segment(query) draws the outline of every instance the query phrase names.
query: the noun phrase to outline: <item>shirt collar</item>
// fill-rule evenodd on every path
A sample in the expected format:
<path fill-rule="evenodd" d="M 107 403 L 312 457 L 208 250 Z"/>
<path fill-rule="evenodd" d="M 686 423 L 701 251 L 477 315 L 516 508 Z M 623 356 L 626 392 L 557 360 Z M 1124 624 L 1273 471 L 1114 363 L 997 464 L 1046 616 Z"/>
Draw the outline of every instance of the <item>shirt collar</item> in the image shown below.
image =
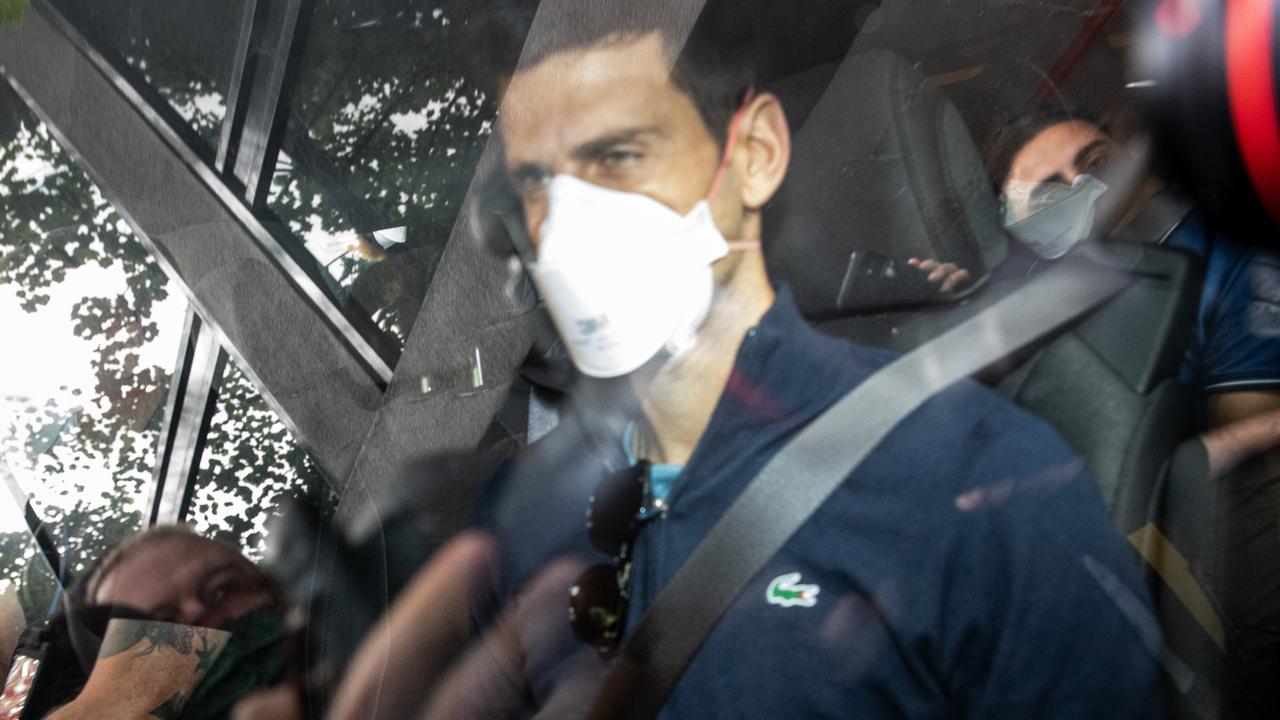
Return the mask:
<path fill-rule="evenodd" d="M 651 467 L 649 482 L 650 501 L 645 506 L 650 507 L 659 499 L 668 507 L 699 491 L 679 481 L 689 466 L 700 476 L 714 468 L 732 466 L 735 455 L 773 446 L 779 438 L 793 433 L 845 393 L 856 376 L 865 376 L 881 365 L 889 354 L 877 351 L 855 352 L 849 343 L 819 333 L 803 318 L 787 285 L 777 285 L 775 301 L 756 326 L 747 331 L 738 349 L 732 371 L 711 418 L 687 466 L 657 463 Z M 625 422 L 613 441 L 619 460 L 635 464 L 632 444 L 635 422 Z"/>
<path fill-rule="evenodd" d="M 860 347 L 818 332 L 803 318 L 787 285 L 779 285 L 774 304 L 745 335 L 735 357 L 734 365 L 710 420 L 668 502 L 675 507 L 698 501 L 696 497 L 710 490 L 724 470 L 739 466 L 741 458 L 773 454 L 783 442 L 892 357 L 892 353 Z"/>
<path fill-rule="evenodd" d="M 642 518 L 654 513 L 664 512 L 668 506 L 671 489 L 685 467 L 679 464 L 654 463 L 649 466 L 646 489 L 647 497 L 640 514 Z M 635 465 L 634 442 L 635 420 L 627 423 L 622 436 L 622 448 L 629 465 Z"/>

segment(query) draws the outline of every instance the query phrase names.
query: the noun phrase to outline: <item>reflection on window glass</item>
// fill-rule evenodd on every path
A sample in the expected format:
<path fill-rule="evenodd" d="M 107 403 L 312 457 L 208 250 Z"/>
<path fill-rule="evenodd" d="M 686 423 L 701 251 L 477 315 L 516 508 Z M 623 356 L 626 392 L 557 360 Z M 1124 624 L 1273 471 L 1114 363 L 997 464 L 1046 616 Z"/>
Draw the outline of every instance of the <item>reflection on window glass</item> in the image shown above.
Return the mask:
<path fill-rule="evenodd" d="M 55 4 L 96 48 L 112 59 L 122 60 L 168 103 L 211 147 L 215 147 L 225 112 L 244 0 L 222 0 L 216 3 L 193 0 L 125 0 L 121 2 L 102 2 L 98 0 L 53 0 Z"/>
<path fill-rule="evenodd" d="M 496 106 L 493 75 L 477 50 L 494 45 L 483 6 L 454 4 L 447 11 L 432 3 L 405 1 L 367 5 L 331 0 L 318 3 L 288 118 L 288 126 L 268 204 L 326 269 L 333 289 L 348 303 L 371 315 L 380 329 L 403 342 L 412 324 L 451 231 L 486 140 L 492 132 Z"/>
<path fill-rule="evenodd" d="M 24 520 L 22 510 L 7 491 L 0 487 L 0 649 L 8 648 L 26 626 L 42 622 L 51 613 L 57 593 L 56 578 L 50 564 L 46 562 Z M 8 472 L 1 464 L 0 473 Z M 0 659 L 0 664 L 8 660 L 7 656 Z"/>
<path fill-rule="evenodd" d="M 139 527 L 153 472 L 158 433 L 185 316 L 185 300 L 99 192 L 25 108 L 0 143 L 0 326 L 4 332 L 7 351 L 0 354 L 0 458 L 43 519 L 53 525 L 71 570 L 81 569 L 117 538 Z M 0 105 L 15 113 L 21 105 Z"/>
<path fill-rule="evenodd" d="M 229 361 L 220 389 L 217 407 L 211 423 L 187 519 L 202 535 L 224 539 L 240 546 L 251 559 L 260 559 L 264 551 L 268 520 L 274 515 L 282 498 L 291 496 L 312 504 L 327 516 L 336 505 L 337 496 L 310 454 L 296 443 L 291 434 L 247 378 Z"/>

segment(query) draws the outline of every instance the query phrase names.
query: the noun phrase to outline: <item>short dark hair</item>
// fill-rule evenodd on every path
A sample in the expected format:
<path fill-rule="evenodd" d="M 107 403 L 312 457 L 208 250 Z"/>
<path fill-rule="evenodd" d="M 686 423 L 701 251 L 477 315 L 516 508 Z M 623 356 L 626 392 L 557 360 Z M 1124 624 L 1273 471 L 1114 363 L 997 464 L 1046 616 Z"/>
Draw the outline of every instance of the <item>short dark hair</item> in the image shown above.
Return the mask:
<path fill-rule="evenodd" d="M 555 2 L 543 2 L 539 12 L 543 13 L 536 33 L 525 46 L 517 72 L 534 66 L 556 54 L 658 33 L 674 57 L 671 82 L 691 100 L 711 135 L 723 146 L 730 122 L 757 79 L 756 38 L 746 12 L 735 11 L 733 0 L 709 0 L 685 39 L 679 31 L 680 22 L 667 7 L 669 3 L 628 0 L 562 0 Z"/>
<path fill-rule="evenodd" d="M 1013 159 L 1024 146 L 1045 129 L 1061 123 L 1073 121 L 1090 123 L 1107 132 L 1106 126 L 1093 114 L 1086 111 L 1070 109 L 1062 106 L 1036 106 L 1026 113 L 1015 118 L 997 130 L 987 144 L 984 154 L 984 163 L 997 196 L 1002 193 L 1004 184 L 1011 170 Z"/>

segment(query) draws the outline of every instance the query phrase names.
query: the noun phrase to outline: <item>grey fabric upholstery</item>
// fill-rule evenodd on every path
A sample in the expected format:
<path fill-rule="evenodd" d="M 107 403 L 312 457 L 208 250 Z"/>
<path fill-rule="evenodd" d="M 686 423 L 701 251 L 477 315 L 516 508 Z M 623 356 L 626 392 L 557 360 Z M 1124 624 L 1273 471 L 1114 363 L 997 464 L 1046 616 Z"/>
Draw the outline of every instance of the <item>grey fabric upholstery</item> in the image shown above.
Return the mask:
<path fill-rule="evenodd" d="M 1104 502 L 1124 531 L 1131 531 L 1144 522 L 1152 484 L 1176 445 L 1193 432 L 1186 412 L 1190 399 L 1185 388 L 1169 377 L 1147 394 L 1139 393 L 1112 370 L 1107 359 L 1073 333 L 1067 333 L 1026 362 L 1000 384 L 1000 389 L 1022 406 L 1051 421 L 1067 442 L 1080 452 L 1095 475 Z"/>
<path fill-rule="evenodd" d="M 781 189 L 765 211 L 766 256 L 773 277 L 804 279 L 793 288 L 802 311 L 813 318 L 837 314 L 836 300 L 852 250 L 869 251 L 902 261 L 912 256 L 953 261 L 980 276 L 1003 260 L 1007 247 L 994 195 L 966 126 L 952 104 L 930 82 L 903 59 L 884 51 L 848 55 L 837 67 L 822 66 L 770 86 L 783 101 L 794 135 L 791 169 Z"/>

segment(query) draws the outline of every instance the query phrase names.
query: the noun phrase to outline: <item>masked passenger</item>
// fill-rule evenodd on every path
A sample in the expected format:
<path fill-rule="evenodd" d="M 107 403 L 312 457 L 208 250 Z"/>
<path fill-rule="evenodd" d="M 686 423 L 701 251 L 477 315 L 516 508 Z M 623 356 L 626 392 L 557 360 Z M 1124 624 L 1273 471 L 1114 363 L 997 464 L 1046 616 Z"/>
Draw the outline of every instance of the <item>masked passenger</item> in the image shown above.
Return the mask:
<path fill-rule="evenodd" d="M 1192 338 L 1179 377 L 1203 399 L 1199 412 L 1203 430 L 1221 428 L 1236 421 L 1280 409 L 1280 256 L 1231 238 L 1154 175 L 1147 174 L 1131 184 L 1119 215 L 1106 233 L 1113 238 L 1157 243 L 1191 252 L 1204 264 L 1205 277 Z M 1038 111 L 1009 124 L 1000 133 L 989 154 L 989 169 L 1003 201 L 1004 222 L 1010 234 L 1041 259 L 1058 259 L 1089 238 L 1095 229 L 1096 204 L 1109 188 L 1104 179 L 1113 156 L 1124 151 L 1098 123 L 1059 112 Z M 967 272 L 953 264 L 917 259 L 912 263 L 929 272 L 933 282 L 951 282 L 956 273 Z M 1280 473 L 1280 457 L 1271 462 Z"/>
<path fill-rule="evenodd" d="M 1209 478 L 1222 490 L 1221 547 L 1224 584 L 1218 591 L 1242 664 L 1231 669 L 1243 717 L 1273 717 L 1280 709 L 1280 696 L 1271 680 L 1280 669 L 1280 646 L 1274 640 L 1280 627 L 1280 523 L 1276 522 L 1280 505 L 1280 256 L 1231 237 L 1157 177 L 1148 173 L 1130 184 L 1119 215 L 1107 232 L 1111 239 L 1157 243 L 1193 253 L 1203 264 L 1204 278 L 1192 335 L 1178 376 L 1195 391 Z M 1004 127 L 990 153 L 989 168 L 1002 197 L 1007 229 L 1040 260 L 1060 258 L 1095 233 L 1095 205 L 1109 188 L 1105 180 L 1116 155 L 1126 152 L 1098 123 L 1059 112 L 1035 112 Z M 935 282 L 957 268 L 928 264 Z"/>
<path fill-rule="evenodd" d="M 106 553 L 74 596 L 86 606 L 72 608 L 67 621 L 96 625 L 80 638 L 96 635 L 88 678 L 76 696 L 48 716 L 54 720 L 89 718 L 226 718 L 242 695 L 278 683 L 285 671 L 284 599 L 276 584 L 235 549 L 179 526 L 163 526 L 128 537 Z"/>
<path fill-rule="evenodd" d="M 1280 434 L 1275 433 L 1276 413 L 1280 411 L 1280 255 L 1235 240 L 1154 175 L 1147 174 L 1132 185 L 1124 209 L 1108 233 L 1116 239 L 1153 242 L 1192 253 L 1203 263 L 1204 279 L 1192 335 L 1178 377 L 1198 394 L 1197 412 L 1213 457 L 1216 476 L 1250 456 L 1260 453 L 1271 477 L 1280 476 Z M 1004 197 L 1005 221 L 1010 233 L 1042 258 L 1057 259 L 1088 238 L 1095 222 L 1094 206 L 1108 187 L 1103 178 L 1114 155 L 1125 151 L 1096 123 L 1059 113 L 1037 113 L 1010 124 L 994 151 L 991 168 Z"/>

